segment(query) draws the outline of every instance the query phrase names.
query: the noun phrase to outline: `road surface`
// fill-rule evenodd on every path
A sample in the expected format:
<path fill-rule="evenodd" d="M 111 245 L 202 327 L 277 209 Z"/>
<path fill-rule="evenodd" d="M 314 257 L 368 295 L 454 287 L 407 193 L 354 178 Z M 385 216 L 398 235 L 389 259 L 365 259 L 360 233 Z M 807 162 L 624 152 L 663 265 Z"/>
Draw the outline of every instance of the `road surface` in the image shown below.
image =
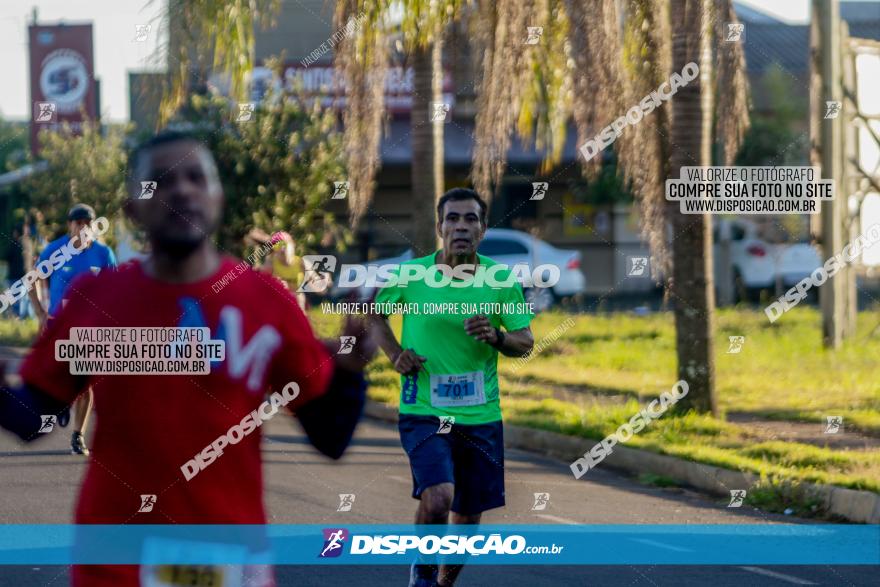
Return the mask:
<path fill-rule="evenodd" d="M 363 423 L 349 452 L 340 462 L 331 462 L 311 449 L 291 419 L 278 417 L 268 423 L 264 452 L 267 502 L 271 524 L 336 524 L 411 523 L 416 502 L 410 498 L 411 484 L 408 465 L 393 425 L 368 420 Z M 507 506 L 485 514 L 485 523 L 512 524 L 708 524 L 727 523 L 772 524 L 798 522 L 788 517 L 764 513 L 748 508 L 726 508 L 727 503 L 686 491 L 648 487 L 600 467 L 576 482 L 566 463 L 510 449 L 506 453 Z M 465 587 L 482 585 L 535 587 L 565 585 L 637 586 L 850 585 L 856 586 L 876 584 L 877 568 L 850 566 L 777 567 L 735 566 L 579 566 L 575 567 L 525 566 L 492 567 L 471 565 L 464 570 L 457 584 Z M 36 444 L 21 445 L 10 434 L 0 433 L 0 519 L 4 523 L 70 523 L 78 485 L 86 461 L 68 454 L 69 429 L 58 429 Z M 278 567 L 279 585 L 346 585 L 391 587 L 406 585 L 408 569 L 399 566 L 351 567 Z M 68 567 L 0 567 L 0 585 L 19 587 L 58 587 L 68 584 Z M 550 493 L 550 501 L 545 511 L 532 511 L 536 491 Z M 356 495 L 350 512 L 336 512 L 341 492 Z"/>

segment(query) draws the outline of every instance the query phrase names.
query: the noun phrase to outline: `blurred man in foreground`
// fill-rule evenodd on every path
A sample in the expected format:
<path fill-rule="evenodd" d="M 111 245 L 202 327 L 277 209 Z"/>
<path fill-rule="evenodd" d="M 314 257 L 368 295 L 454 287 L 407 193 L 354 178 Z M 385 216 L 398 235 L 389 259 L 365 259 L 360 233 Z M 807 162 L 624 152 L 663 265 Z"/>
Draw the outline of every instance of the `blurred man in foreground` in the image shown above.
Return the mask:
<path fill-rule="evenodd" d="M 341 334 L 357 337 L 353 353 L 331 357 L 335 345 L 317 340 L 295 299 L 278 280 L 250 269 L 237 270 L 238 260 L 220 254 L 211 239 L 220 222 L 224 196 L 212 155 L 198 140 L 180 133 L 158 135 L 137 149 L 130 157 L 128 215 L 147 233 L 152 253 L 142 262 L 132 262 L 115 271 L 81 277 L 72 285 L 69 300 L 37 341 L 21 369 L 22 387 L 4 389 L 0 399 L 0 423 L 26 440 L 37 438 L 43 414 L 59 414 L 86 386 L 93 386 L 99 416 L 91 459 L 79 496 L 75 517 L 78 524 L 265 524 L 259 430 L 252 430 L 196 473 L 190 463 L 215 439 L 231 436 L 234 428 L 264 407 L 265 391 L 299 390 L 285 406 L 296 413 L 314 447 L 333 458 L 339 458 L 349 443 L 363 407 L 366 384 L 361 372 L 376 348 L 359 322 L 347 321 Z M 209 375 L 71 375 L 71 363 L 55 360 L 55 340 L 70 338 L 72 327 L 209 327 L 212 339 L 225 340 L 225 359 L 214 364 Z M 82 587 L 174 585 L 186 576 L 204 576 L 205 566 L 74 566 L 73 585 Z M 244 584 L 263 587 L 275 584 L 270 568 L 262 564 L 216 565 L 209 568 L 212 584 Z M 158 182 L 152 198 L 138 199 L 142 181 Z M 211 286 L 232 273 L 236 277 L 215 291 Z"/>

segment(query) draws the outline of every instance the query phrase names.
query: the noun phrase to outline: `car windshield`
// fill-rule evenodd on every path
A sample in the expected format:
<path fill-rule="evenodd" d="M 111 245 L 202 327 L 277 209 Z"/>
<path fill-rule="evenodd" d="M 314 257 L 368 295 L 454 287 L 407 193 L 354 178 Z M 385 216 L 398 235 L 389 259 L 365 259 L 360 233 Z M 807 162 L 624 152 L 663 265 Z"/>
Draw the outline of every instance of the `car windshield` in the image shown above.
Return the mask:
<path fill-rule="evenodd" d="M 509 239 L 486 239 L 482 241 L 478 249 L 480 254 L 491 257 L 502 255 L 520 255 L 528 253 L 528 249 L 522 244 L 516 241 Z"/>

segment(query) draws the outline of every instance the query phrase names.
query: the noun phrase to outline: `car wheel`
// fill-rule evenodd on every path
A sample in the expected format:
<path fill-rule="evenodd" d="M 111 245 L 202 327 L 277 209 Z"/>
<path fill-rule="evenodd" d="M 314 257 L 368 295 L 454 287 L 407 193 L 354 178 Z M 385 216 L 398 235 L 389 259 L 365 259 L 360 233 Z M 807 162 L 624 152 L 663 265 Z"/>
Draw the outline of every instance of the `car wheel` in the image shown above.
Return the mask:
<path fill-rule="evenodd" d="M 525 290 L 525 298 L 527 303 L 532 303 L 536 313 L 545 311 L 551 308 L 555 302 L 553 291 L 549 288 L 541 288 L 533 287 Z"/>

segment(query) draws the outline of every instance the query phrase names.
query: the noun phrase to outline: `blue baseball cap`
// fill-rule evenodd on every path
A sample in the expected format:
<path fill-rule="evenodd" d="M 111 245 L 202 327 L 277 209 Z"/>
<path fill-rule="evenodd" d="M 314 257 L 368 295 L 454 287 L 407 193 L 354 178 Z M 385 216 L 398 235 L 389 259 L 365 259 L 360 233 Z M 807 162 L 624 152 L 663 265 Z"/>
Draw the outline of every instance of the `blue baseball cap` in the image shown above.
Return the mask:
<path fill-rule="evenodd" d="M 67 218 L 70 221 L 84 220 L 93 221 L 96 217 L 94 209 L 89 205 L 80 203 L 75 205 L 69 210 Z"/>

